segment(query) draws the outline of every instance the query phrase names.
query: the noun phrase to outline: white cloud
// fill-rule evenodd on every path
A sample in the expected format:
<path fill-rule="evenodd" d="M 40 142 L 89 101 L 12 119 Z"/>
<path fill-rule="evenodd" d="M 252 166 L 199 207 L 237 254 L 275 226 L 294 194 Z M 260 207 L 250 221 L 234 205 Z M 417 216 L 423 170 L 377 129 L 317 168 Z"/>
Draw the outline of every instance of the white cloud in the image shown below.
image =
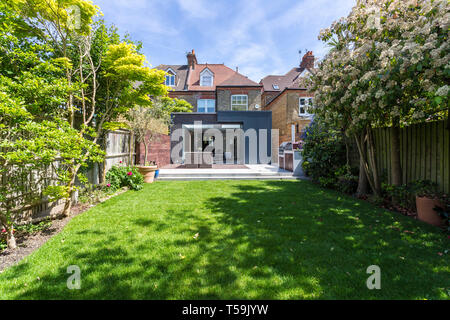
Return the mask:
<path fill-rule="evenodd" d="M 107 22 L 112 23 L 120 27 L 121 31 L 133 34 L 157 34 L 172 37 L 178 34 L 178 30 L 173 27 L 163 19 L 162 7 L 157 5 L 157 2 L 154 2 L 146 0 L 94 0 L 95 4 L 99 5 L 105 16 Z"/>
<path fill-rule="evenodd" d="M 185 63 L 185 52 L 195 48 L 199 62 L 224 63 L 233 69 L 239 65 L 240 72 L 257 82 L 267 74 L 283 74 L 299 64 L 300 60 L 298 50 L 313 50 L 317 57 L 323 57 L 328 49 L 317 38 L 320 29 L 327 27 L 335 20 L 347 15 L 357 0 L 296 0 L 279 0 L 275 1 L 261 0 L 232 1 L 228 0 L 171 0 L 167 1 L 153 0 L 96 0 L 104 9 L 107 21 L 117 24 L 122 31 L 129 31 L 135 39 L 143 41 L 146 53 L 150 53 L 153 63 Z"/>
<path fill-rule="evenodd" d="M 191 17 L 196 18 L 211 19 L 216 17 L 216 11 L 212 8 L 214 8 L 214 4 L 210 1 L 200 0 L 176 0 L 181 9 Z"/>

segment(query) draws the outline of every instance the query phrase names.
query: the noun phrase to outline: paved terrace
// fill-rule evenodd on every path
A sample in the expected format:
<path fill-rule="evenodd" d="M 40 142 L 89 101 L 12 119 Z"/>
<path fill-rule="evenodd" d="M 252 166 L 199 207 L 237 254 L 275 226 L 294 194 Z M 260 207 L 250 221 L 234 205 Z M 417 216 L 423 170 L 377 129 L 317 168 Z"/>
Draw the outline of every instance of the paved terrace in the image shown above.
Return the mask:
<path fill-rule="evenodd" d="M 294 176 L 292 172 L 281 169 L 277 166 L 271 165 L 214 165 L 213 168 L 207 168 L 189 169 L 179 165 L 170 165 L 160 169 L 159 180 L 290 180 L 304 178 L 300 177 Z"/>

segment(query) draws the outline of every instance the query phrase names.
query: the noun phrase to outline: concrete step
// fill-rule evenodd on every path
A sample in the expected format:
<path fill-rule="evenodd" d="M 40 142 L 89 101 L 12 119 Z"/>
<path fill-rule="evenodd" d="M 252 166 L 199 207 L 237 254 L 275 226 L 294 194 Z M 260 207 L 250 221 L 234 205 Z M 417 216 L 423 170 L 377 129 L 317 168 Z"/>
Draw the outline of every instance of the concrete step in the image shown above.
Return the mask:
<path fill-rule="evenodd" d="M 215 173 L 209 172 L 201 172 L 197 171 L 189 172 L 177 172 L 160 172 L 158 177 L 167 177 L 186 176 L 190 176 L 194 177 L 198 176 L 205 177 L 224 176 L 237 177 L 248 176 L 269 177 L 286 177 L 293 176 L 293 172 L 213 172 Z"/>
<path fill-rule="evenodd" d="M 301 177 L 292 176 L 257 176 L 251 175 L 243 176 L 245 175 L 237 176 L 230 176 L 232 175 L 222 176 L 215 175 L 213 176 L 187 176 L 178 175 L 174 176 L 159 176 L 157 180 L 162 181 L 191 181 L 214 180 L 301 180 Z"/>

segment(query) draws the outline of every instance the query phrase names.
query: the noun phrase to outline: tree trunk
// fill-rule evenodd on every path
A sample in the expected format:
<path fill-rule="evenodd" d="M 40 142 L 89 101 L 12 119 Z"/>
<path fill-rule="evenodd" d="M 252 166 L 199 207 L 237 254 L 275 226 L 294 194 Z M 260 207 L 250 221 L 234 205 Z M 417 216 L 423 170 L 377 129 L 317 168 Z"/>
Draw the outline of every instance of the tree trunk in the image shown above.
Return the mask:
<path fill-rule="evenodd" d="M 65 217 L 69 217 L 71 213 L 72 203 L 72 196 L 73 196 L 76 174 L 78 170 L 75 168 L 71 168 L 70 171 L 70 181 L 67 186 L 68 190 L 68 199 L 67 197 L 65 203 L 64 207 L 63 214 Z"/>
<path fill-rule="evenodd" d="M 373 192 L 377 196 L 381 196 L 381 187 L 378 175 L 375 158 L 375 152 L 373 142 L 372 134 L 370 128 L 366 128 L 361 131 L 361 133 L 355 135 L 355 137 L 360 157 L 360 164 L 363 165 L 367 180 Z"/>
<path fill-rule="evenodd" d="M 402 172 L 400 152 L 400 137 L 399 118 L 395 118 L 392 125 L 391 129 L 391 171 L 392 169 L 391 176 L 391 183 L 395 186 L 402 186 Z"/>
<path fill-rule="evenodd" d="M 373 179 L 374 193 L 377 196 L 381 196 L 381 182 L 379 178 L 378 170 L 376 162 L 375 148 L 372 129 L 369 126 L 367 129 L 367 143 L 369 151 L 368 154 L 369 167 L 370 167 Z"/>
<path fill-rule="evenodd" d="M 144 167 L 147 163 L 148 153 L 147 143 L 145 137 L 143 141 L 144 145 Z"/>
<path fill-rule="evenodd" d="M 106 157 L 105 160 L 100 164 L 101 163 L 98 164 L 99 170 L 98 175 L 100 184 L 104 184 L 106 181 L 106 167 L 107 163 L 106 162 Z M 107 143 L 107 136 L 109 136 L 105 133 L 103 133 L 102 136 L 101 143 L 102 149 L 105 153 L 106 155 Z"/>
<path fill-rule="evenodd" d="M 101 182 L 103 185 L 106 181 L 106 177 L 107 169 L 106 171 L 107 165 L 106 161 L 105 160 L 101 166 L 101 176 L 102 174 Z"/>
<path fill-rule="evenodd" d="M 348 139 L 344 136 L 345 145 L 346 149 L 346 164 L 349 168 L 350 166 L 350 155 L 349 157 L 350 152 L 350 148 Z"/>
<path fill-rule="evenodd" d="M 133 153 L 134 149 L 136 146 L 136 144 L 134 140 L 134 134 L 131 130 L 129 138 L 129 165 L 134 165 L 133 158 Z"/>
<path fill-rule="evenodd" d="M 356 193 L 357 196 L 361 196 L 367 194 L 368 192 L 368 181 L 366 172 L 364 166 L 364 161 L 360 156 L 360 163 L 359 174 L 358 187 Z"/>
<path fill-rule="evenodd" d="M 8 249 L 13 250 L 17 248 L 16 242 L 14 234 L 14 230 L 13 228 L 9 228 L 8 230 L 7 228 L 7 245 Z"/>
<path fill-rule="evenodd" d="M 8 223 L 8 217 L 7 219 L 8 214 L 6 213 L 7 214 L 3 216 L 2 214 L 0 217 L 1 223 L 0 225 L 3 226 L 6 232 L 7 241 L 7 245 L 8 249 L 13 250 L 17 247 L 16 245 L 16 241 L 14 235 L 14 231 L 13 226 Z M 10 212 L 9 209 L 6 209 L 7 212 Z"/>

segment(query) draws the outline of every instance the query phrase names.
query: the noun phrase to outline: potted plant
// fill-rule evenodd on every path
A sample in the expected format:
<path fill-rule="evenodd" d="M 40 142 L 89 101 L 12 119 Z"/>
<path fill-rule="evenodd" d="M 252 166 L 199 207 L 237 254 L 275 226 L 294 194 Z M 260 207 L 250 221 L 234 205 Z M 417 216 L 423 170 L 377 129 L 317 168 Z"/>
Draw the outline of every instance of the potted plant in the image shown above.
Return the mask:
<path fill-rule="evenodd" d="M 140 173 L 143 175 L 145 184 L 146 183 L 153 183 L 155 178 L 155 173 L 158 169 L 158 168 L 155 162 L 151 161 L 152 162 L 145 162 L 145 164 L 143 165 L 138 165 L 136 166 Z"/>
<path fill-rule="evenodd" d="M 435 209 L 438 208 L 445 208 L 441 200 L 441 196 L 436 190 L 437 185 L 430 181 L 419 181 L 415 183 L 416 205 L 418 219 L 422 221 L 430 224 L 436 226 L 442 226 L 444 221 L 439 214 Z"/>
<path fill-rule="evenodd" d="M 144 161 L 136 166 L 141 174 L 144 176 L 144 183 L 153 183 L 156 171 L 158 168 L 154 161 L 148 161 L 148 148 L 152 142 L 158 141 L 161 136 L 168 133 L 168 116 L 163 113 L 155 107 L 156 108 L 151 108 L 135 107 L 128 112 L 125 122 L 135 137 L 137 143 L 142 143 L 144 146 Z"/>
<path fill-rule="evenodd" d="M 450 218 L 450 196 L 446 195 L 444 195 L 442 199 L 442 203 L 445 205 L 442 207 L 438 207 L 440 206 L 435 207 L 434 209 L 439 215 L 443 220 L 443 225 L 446 226 L 448 232 L 450 233 L 450 226 L 449 222 Z"/>

